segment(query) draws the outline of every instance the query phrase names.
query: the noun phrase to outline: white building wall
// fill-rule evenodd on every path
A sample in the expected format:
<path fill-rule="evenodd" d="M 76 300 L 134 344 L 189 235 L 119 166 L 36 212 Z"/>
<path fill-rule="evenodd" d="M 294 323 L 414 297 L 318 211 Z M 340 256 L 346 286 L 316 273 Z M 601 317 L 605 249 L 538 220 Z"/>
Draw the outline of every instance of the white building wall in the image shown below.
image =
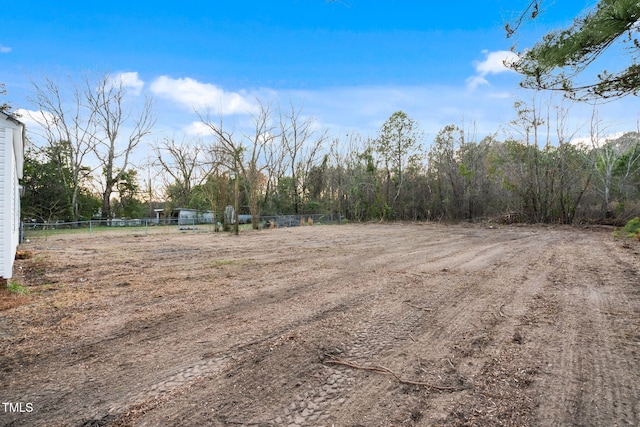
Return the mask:
<path fill-rule="evenodd" d="M 7 172 L 11 167 L 12 134 L 12 130 L 0 123 L 0 277 L 9 278 L 12 276 L 12 271 L 11 246 L 10 237 L 11 229 L 10 212 L 7 212 L 11 205 L 7 206 L 7 200 L 10 200 L 12 196 L 10 185 L 11 180 L 7 178 Z"/>
<path fill-rule="evenodd" d="M 0 277 L 5 278 L 12 277 L 15 254 L 19 243 L 20 229 L 20 199 L 19 180 L 22 176 L 23 160 L 23 150 L 22 129 L 20 125 L 5 119 L 0 121 Z"/>

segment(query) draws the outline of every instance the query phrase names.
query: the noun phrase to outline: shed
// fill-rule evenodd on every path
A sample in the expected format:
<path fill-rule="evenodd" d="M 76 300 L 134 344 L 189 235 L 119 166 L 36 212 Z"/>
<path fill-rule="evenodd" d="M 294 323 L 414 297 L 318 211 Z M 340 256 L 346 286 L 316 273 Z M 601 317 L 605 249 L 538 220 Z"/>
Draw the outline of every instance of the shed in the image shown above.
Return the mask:
<path fill-rule="evenodd" d="M 213 211 L 204 211 L 193 209 L 183 208 L 179 208 L 174 210 L 177 212 L 178 222 L 179 225 L 206 224 L 210 224 L 214 223 L 215 216 Z"/>
<path fill-rule="evenodd" d="M 21 187 L 18 180 L 23 177 L 24 155 L 24 135 L 25 129 L 24 124 L 12 116 L 4 112 L 0 112 L 0 277 L 5 279 L 12 278 L 13 265 L 20 238 L 20 199 Z"/>

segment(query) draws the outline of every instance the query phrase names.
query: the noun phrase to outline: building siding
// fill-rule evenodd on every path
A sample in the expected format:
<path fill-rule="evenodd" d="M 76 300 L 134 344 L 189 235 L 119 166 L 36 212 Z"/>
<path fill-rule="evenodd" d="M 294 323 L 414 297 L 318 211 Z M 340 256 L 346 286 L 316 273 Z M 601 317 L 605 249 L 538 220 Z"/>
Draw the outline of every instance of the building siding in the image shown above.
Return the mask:
<path fill-rule="evenodd" d="M 0 119 L 0 277 L 7 279 L 12 277 L 14 260 L 20 237 L 20 198 L 19 181 L 21 177 L 24 158 L 23 147 L 23 125 L 18 122 L 3 115 L 0 115 L 4 119 Z"/>
<path fill-rule="evenodd" d="M 11 157 L 7 155 L 7 151 L 11 149 L 12 131 L 2 123 L 0 126 L 0 277 L 10 278 L 12 273 L 8 271 L 8 267 L 13 265 L 7 260 L 10 256 L 9 248 L 10 246 L 9 237 L 10 229 L 10 218 L 7 214 L 6 202 L 11 196 L 11 191 L 7 183 L 7 160 Z"/>

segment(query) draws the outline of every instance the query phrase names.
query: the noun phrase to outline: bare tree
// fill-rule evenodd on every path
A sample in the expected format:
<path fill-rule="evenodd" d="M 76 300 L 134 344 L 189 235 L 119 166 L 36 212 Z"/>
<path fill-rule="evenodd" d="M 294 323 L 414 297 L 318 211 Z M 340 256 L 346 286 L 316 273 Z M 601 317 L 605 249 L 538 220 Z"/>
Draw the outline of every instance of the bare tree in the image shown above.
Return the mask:
<path fill-rule="evenodd" d="M 277 190 L 279 178 L 285 175 L 287 169 L 288 170 L 286 147 L 279 143 L 279 137 L 274 138 L 265 147 L 264 158 L 265 156 L 265 167 L 264 172 L 266 175 L 266 180 L 262 205 L 268 207 L 272 210 L 279 204 L 277 199 L 279 195 Z"/>
<path fill-rule="evenodd" d="M 165 190 L 172 193 L 171 197 L 175 203 L 187 204 L 193 190 L 195 186 L 202 185 L 207 179 L 214 166 L 206 157 L 208 153 L 204 144 L 201 140 L 176 142 L 172 137 L 155 143 L 152 148 L 153 157 L 152 163 L 165 179 Z"/>
<path fill-rule="evenodd" d="M 593 152 L 593 169 L 597 178 L 596 187 L 602 198 L 603 210 L 606 217 L 613 217 L 612 205 L 613 193 L 616 188 L 620 192 L 640 161 L 640 133 L 629 133 L 618 138 L 606 137 L 606 129 L 602 128 L 602 124 L 597 115 L 597 111 L 594 107 L 591 119 L 590 139 Z"/>
<path fill-rule="evenodd" d="M 523 201 L 524 212 L 531 221 L 538 222 L 547 222 L 549 211 L 548 197 L 552 197 L 552 190 L 549 185 L 548 174 L 548 168 L 549 164 L 544 157 L 550 146 L 550 129 L 551 123 L 549 115 L 550 108 L 548 102 L 544 109 L 540 100 L 534 92 L 530 102 L 516 101 L 515 106 L 517 117 L 510 123 L 510 127 L 520 135 L 525 148 L 520 154 L 522 164 L 515 167 L 520 173 L 520 186 L 518 190 Z"/>
<path fill-rule="evenodd" d="M 314 165 L 318 162 L 322 147 L 327 138 L 327 131 L 317 133 L 315 127 L 315 119 L 311 117 L 304 117 L 301 109 L 296 109 L 291 103 L 289 112 L 280 114 L 280 130 L 279 135 L 282 146 L 288 158 L 286 161 L 289 168 L 291 183 L 291 196 L 295 214 L 301 213 L 303 201 L 307 191 L 308 176 Z"/>
<path fill-rule="evenodd" d="M 240 175 L 244 170 L 243 160 L 245 148 L 242 144 L 241 138 L 235 137 L 233 129 L 229 131 L 224 125 L 220 114 L 217 122 L 213 121 L 209 111 L 204 117 L 201 113 L 196 112 L 204 125 L 210 130 L 214 140 L 210 148 L 210 154 L 215 158 L 218 165 L 226 167 L 230 172 L 235 180 L 234 185 L 235 188 L 234 217 L 233 221 L 235 235 L 239 233 L 238 213 L 239 209 L 239 185 Z"/>
<path fill-rule="evenodd" d="M 272 195 L 280 196 L 282 192 L 287 192 L 294 210 L 297 214 L 302 211 L 302 204 L 308 192 L 309 177 L 318 162 L 322 144 L 326 139 L 326 132 L 317 133 L 314 127 L 316 122 L 311 118 L 303 118 L 300 110 L 292 107 L 289 113 L 279 113 L 279 120 L 277 124 L 272 123 L 273 112 L 270 105 L 266 105 L 257 100 L 258 108 L 253 116 L 253 129 L 238 137 L 232 128 L 226 127 L 221 117 L 215 122 L 211 120 L 210 114 L 204 115 L 198 113 L 201 121 L 211 132 L 215 139 L 210 148 L 218 164 L 225 167 L 236 176 L 236 193 L 241 182 L 252 214 L 253 227 L 257 227 L 261 206 L 267 203 Z M 275 209 L 282 207 L 276 201 Z"/>
<path fill-rule="evenodd" d="M 42 129 L 44 138 L 51 149 L 58 157 L 58 165 L 61 172 L 63 166 L 68 168 L 71 172 L 70 182 L 66 182 L 66 174 L 60 173 L 60 179 L 64 180 L 64 187 L 69 189 L 68 200 L 71 216 L 74 221 L 78 220 L 79 212 L 78 199 L 81 182 L 85 177 L 87 171 L 84 165 L 85 160 L 92 152 L 96 143 L 94 130 L 96 117 L 96 111 L 86 108 L 84 96 L 77 84 L 72 83 L 68 89 L 68 94 L 60 84 L 46 77 L 41 83 L 32 80 L 34 95 L 30 100 L 38 112 L 32 116 Z"/>
<path fill-rule="evenodd" d="M 138 114 L 134 115 L 126 106 L 128 91 L 122 81 L 105 74 L 95 82 L 85 78 L 85 90 L 84 95 L 87 107 L 93 118 L 90 126 L 94 132 L 93 151 L 100 163 L 103 175 L 102 208 L 102 218 L 111 218 L 111 195 L 115 186 L 130 165 L 132 152 L 146 136 L 150 134 L 156 120 L 152 110 L 152 99 L 147 96 Z"/>
<path fill-rule="evenodd" d="M 274 133 L 275 127 L 271 124 L 272 112 L 271 107 L 257 100 L 258 109 L 252 118 L 254 130 L 239 137 L 234 136 L 234 131 L 227 131 L 220 117 L 215 125 L 211 120 L 209 115 L 200 117 L 202 122 L 209 128 L 216 140 L 212 146 L 212 150 L 219 163 L 224 165 L 236 175 L 236 187 L 240 184 L 239 177 L 243 177 L 244 190 L 247 197 L 252 217 L 252 228 L 259 228 L 260 203 L 261 197 L 267 190 L 269 180 L 265 174 L 269 167 L 269 161 L 274 154 L 271 148 L 276 137 Z M 236 205 L 236 212 L 240 208 Z"/>
<path fill-rule="evenodd" d="M 429 169 L 432 176 L 432 192 L 435 203 L 433 207 L 433 212 L 440 216 L 444 216 L 454 219 L 461 219 L 465 213 L 465 183 L 463 173 L 465 169 L 461 165 L 461 158 L 460 153 L 465 145 L 465 137 L 464 130 L 456 125 L 446 125 L 435 137 L 428 155 Z"/>
<path fill-rule="evenodd" d="M 266 191 L 267 183 L 267 179 L 264 172 L 268 167 L 266 160 L 267 147 L 271 146 L 276 137 L 274 134 L 274 127 L 271 123 L 271 119 L 272 113 L 270 105 L 265 105 L 258 100 L 259 110 L 253 117 L 254 133 L 245 135 L 245 138 L 249 144 L 248 148 L 246 151 L 249 155 L 245 165 L 242 165 L 243 172 L 247 187 L 247 191 L 252 218 L 252 225 L 255 230 L 259 227 L 260 203 L 260 198 Z"/>
<path fill-rule="evenodd" d="M 131 164 L 130 157 L 132 152 L 145 136 L 149 134 L 155 122 L 151 109 L 152 103 L 150 99 L 146 98 L 140 113 L 134 118 L 126 106 L 127 89 L 121 81 L 105 74 L 95 81 L 86 76 L 82 84 L 71 81 L 66 90 L 57 82 L 46 77 L 41 83 L 32 80 L 35 94 L 31 100 L 38 111 L 33 117 L 42 127 L 45 139 L 51 147 L 64 145 L 64 149 L 60 150 L 61 160 L 71 171 L 71 182 L 66 184 L 70 188 L 69 203 L 74 221 L 78 219 L 78 198 L 79 184 L 86 170 L 85 162 L 92 153 L 97 159 L 104 178 L 102 193 L 103 204 L 102 214 L 106 219 L 111 216 L 110 198 L 114 187 Z"/>

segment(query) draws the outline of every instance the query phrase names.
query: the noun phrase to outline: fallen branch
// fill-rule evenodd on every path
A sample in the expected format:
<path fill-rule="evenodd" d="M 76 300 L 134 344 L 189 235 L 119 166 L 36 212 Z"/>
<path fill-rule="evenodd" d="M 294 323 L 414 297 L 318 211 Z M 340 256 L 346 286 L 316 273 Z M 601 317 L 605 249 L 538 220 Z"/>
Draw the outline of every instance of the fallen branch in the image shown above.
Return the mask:
<path fill-rule="evenodd" d="M 347 360 L 339 359 L 327 354 L 324 355 L 329 359 L 324 361 L 324 363 L 346 366 L 356 369 L 377 372 L 392 375 L 399 383 L 409 385 L 414 385 L 440 391 L 459 391 L 459 389 L 454 387 L 437 386 L 429 383 L 415 381 L 403 379 L 390 369 L 382 366 L 361 366 Z"/>
<path fill-rule="evenodd" d="M 406 301 L 405 300 L 405 304 L 409 305 L 409 306 L 420 310 L 429 311 L 429 312 L 434 310 L 431 308 L 418 306 L 410 303 Z"/>
<path fill-rule="evenodd" d="M 274 425 L 270 423 L 260 422 L 248 422 L 242 421 L 230 420 L 225 416 L 220 415 L 222 416 L 217 417 L 219 418 L 226 424 L 230 424 L 248 426 L 262 426 L 266 424 L 267 425 Z"/>

